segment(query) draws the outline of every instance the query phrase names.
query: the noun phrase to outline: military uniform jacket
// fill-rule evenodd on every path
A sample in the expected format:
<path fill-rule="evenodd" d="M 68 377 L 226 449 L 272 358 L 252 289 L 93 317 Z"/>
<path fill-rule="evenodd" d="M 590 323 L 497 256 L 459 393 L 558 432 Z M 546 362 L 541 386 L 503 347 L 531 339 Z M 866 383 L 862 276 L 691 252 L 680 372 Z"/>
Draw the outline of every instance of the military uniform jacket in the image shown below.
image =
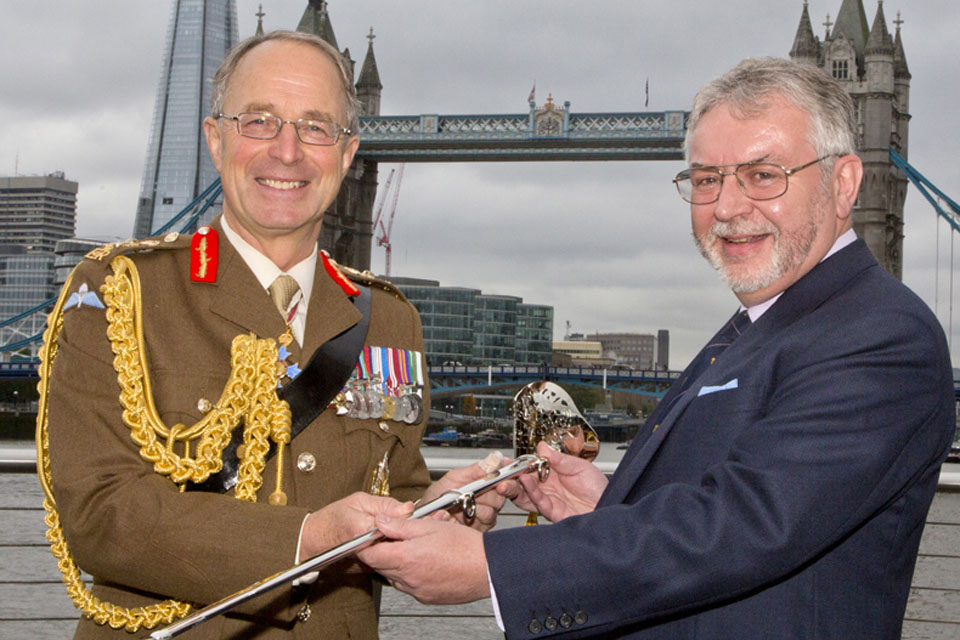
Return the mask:
<path fill-rule="evenodd" d="M 79 567 L 94 577 L 93 593 L 101 599 L 123 606 L 144 606 L 169 598 L 205 606 L 293 564 L 302 520 L 310 512 L 357 491 L 367 491 L 375 467 L 388 452 L 391 495 L 400 500 L 416 499 L 430 481 L 419 447 L 423 426 L 385 420 L 345 418 L 331 409 L 318 416 L 287 446 L 283 468 L 287 506 L 272 506 L 266 501 L 275 484 L 276 458 L 267 462 L 256 504 L 237 500 L 231 493 L 183 492 L 142 457 L 121 417 L 118 383 L 104 309 L 82 304 L 66 310 L 51 376 L 48 412 L 53 489 L 68 544 Z M 230 341 L 240 333 L 275 338 L 285 331 L 284 321 L 250 269 L 221 233 L 217 279 L 211 283 L 190 281 L 190 236 L 164 241 L 150 250 L 127 250 L 140 272 L 146 358 L 157 410 L 165 425 L 192 425 L 202 418 L 203 399 L 216 404 L 230 372 Z M 182 638 L 376 638 L 376 619 L 370 575 L 333 566 L 324 571 L 314 585 L 282 587 L 186 633 Z M 361 316 L 341 287 L 326 273 L 319 257 L 300 355 L 291 347 L 302 367 L 316 348 L 358 322 Z M 423 351 L 421 325 L 416 311 L 397 291 L 374 281 L 367 344 Z M 70 287 L 97 292 L 110 270 L 110 257 L 85 260 L 76 268 Z M 76 638 L 115 638 L 131 636 L 85 619 L 79 623 Z M 296 465 L 301 454 L 312 454 L 317 464 L 306 473 Z M 305 603 L 313 612 L 304 622 L 297 618 Z M 430 407 L 425 388 L 424 407 Z"/>

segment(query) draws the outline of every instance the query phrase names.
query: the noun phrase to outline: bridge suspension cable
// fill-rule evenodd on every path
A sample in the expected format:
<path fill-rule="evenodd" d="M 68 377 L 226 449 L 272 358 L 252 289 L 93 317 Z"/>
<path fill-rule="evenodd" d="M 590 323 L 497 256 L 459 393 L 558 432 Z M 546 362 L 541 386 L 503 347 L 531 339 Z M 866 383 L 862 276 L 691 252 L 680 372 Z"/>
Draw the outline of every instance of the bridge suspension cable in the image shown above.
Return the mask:
<path fill-rule="evenodd" d="M 919 190 L 939 215 L 948 221 L 955 231 L 960 232 L 960 206 L 939 189 L 901 156 L 892 146 L 889 151 L 891 160 Z M 931 195 L 931 191 L 935 196 Z"/>
<path fill-rule="evenodd" d="M 960 233 L 960 206 L 911 165 L 891 146 L 889 152 L 893 165 L 898 167 L 931 205 L 939 216 L 937 220 L 943 219 L 947 221 L 954 231 Z M 950 235 L 950 275 L 947 331 L 951 352 L 953 341 L 953 300 L 954 244 L 955 236 Z M 939 302 L 939 271 L 940 267 L 939 250 L 939 224 L 938 224 L 935 279 L 934 310 L 938 312 Z"/>

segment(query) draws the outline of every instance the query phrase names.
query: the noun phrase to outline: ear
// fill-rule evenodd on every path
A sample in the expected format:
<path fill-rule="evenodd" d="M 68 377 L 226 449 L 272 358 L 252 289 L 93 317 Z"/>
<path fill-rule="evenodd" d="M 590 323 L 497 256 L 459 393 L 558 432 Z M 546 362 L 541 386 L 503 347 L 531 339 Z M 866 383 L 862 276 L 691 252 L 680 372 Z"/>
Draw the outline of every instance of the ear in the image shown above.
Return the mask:
<path fill-rule="evenodd" d="M 355 135 L 351 135 L 344 144 L 344 148 L 341 160 L 342 162 L 342 175 L 345 175 L 349 169 L 359 145 L 359 138 Z"/>
<path fill-rule="evenodd" d="M 832 189 L 836 204 L 836 214 L 838 219 L 845 219 L 849 217 L 858 196 L 863 173 L 863 167 L 861 159 L 856 154 L 848 154 L 837 159 L 834 164 Z"/>
<path fill-rule="evenodd" d="M 222 161 L 222 132 L 219 125 L 219 120 L 210 117 L 206 117 L 203 122 L 204 132 L 209 152 L 212 160 L 218 173 L 221 173 Z"/>

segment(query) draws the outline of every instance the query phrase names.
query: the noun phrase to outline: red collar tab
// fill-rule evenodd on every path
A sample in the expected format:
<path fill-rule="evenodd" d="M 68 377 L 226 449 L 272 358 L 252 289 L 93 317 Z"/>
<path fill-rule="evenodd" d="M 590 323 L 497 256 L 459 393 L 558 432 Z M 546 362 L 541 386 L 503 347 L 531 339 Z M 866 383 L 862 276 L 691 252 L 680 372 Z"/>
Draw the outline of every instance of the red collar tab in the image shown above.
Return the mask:
<path fill-rule="evenodd" d="M 348 296 L 354 296 L 359 295 L 360 291 L 358 287 L 338 270 L 331 261 L 326 253 L 321 250 L 320 255 L 324 267 L 328 274 L 340 287 Z"/>
<path fill-rule="evenodd" d="M 191 243 L 190 278 L 195 282 L 216 282 L 217 278 L 219 247 L 218 234 L 214 229 L 208 226 L 203 226 L 192 236 Z"/>

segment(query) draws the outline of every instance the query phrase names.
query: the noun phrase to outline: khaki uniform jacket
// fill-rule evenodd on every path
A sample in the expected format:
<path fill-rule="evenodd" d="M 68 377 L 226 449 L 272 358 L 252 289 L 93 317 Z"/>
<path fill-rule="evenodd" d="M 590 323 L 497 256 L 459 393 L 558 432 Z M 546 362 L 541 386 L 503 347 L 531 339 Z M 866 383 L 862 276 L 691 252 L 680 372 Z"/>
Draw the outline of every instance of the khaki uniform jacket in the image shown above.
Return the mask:
<path fill-rule="evenodd" d="M 310 512 L 357 491 L 368 491 L 374 469 L 388 451 L 391 495 L 400 500 L 416 499 L 430 481 L 419 447 L 424 424 L 344 418 L 327 409 L 286 447 L 283 468 L 287 507 L 267 504 L 275 484 L 276 456 L 267 461 L 256 504 L 235 499 L 231 493 L 181 492 L 168 477 L 159 475 L 141 455 L 121 417 L 118 386 L 104 310 L 85 304 L 66 310 L 50 380 L 49 431 L 53 489 L 67 541 L 79 568 L 93 576 L 95 596 L 122 606 L 144 606 L 169 598 L 204 606 L 293 564 L 301 523 Z M 276 338 L 285 330 L 284 321 L 255 277 L 215 223 L 220 236 L 218 276 L 214 284 L 190 281 L 190 235 L 145 251 L 127 251 L 140 272 L 146 357 L 157 410 L 165 425 L 192 425 L 204 417 L 198 406 L 204 398 L 215 404 L 221 395 L 230 370 L 230 341 L 241 332 Z M 313 585 L 280 588 L 181 635 L 184 639 L 373 638 L 377 637 L 371 575 L 333 565 Z M 318 260 L 301 355 L 293 358 L 303 366 L 320 345 L 358 322 L 360 313 Z M 415 309 L 395 289 L 372 283 L 371 319 L 366 344 L 423 351 L 421 325 Z M 70 287 L 75 291 L 83 284 L 99 295 L 112 255 L 100 260 L 86 259 L 77 267 Z M 127 638 L 131 635 L 82 619 L 75 638 Z M 296 459 L 306 452 L 316 457 L 316 467 L 310 472 L 299 471 Z M 307 602 L 313 612 L 305 622 L 297 614 Z M 424 389 L 424 412 L 430 400 Z"/>

